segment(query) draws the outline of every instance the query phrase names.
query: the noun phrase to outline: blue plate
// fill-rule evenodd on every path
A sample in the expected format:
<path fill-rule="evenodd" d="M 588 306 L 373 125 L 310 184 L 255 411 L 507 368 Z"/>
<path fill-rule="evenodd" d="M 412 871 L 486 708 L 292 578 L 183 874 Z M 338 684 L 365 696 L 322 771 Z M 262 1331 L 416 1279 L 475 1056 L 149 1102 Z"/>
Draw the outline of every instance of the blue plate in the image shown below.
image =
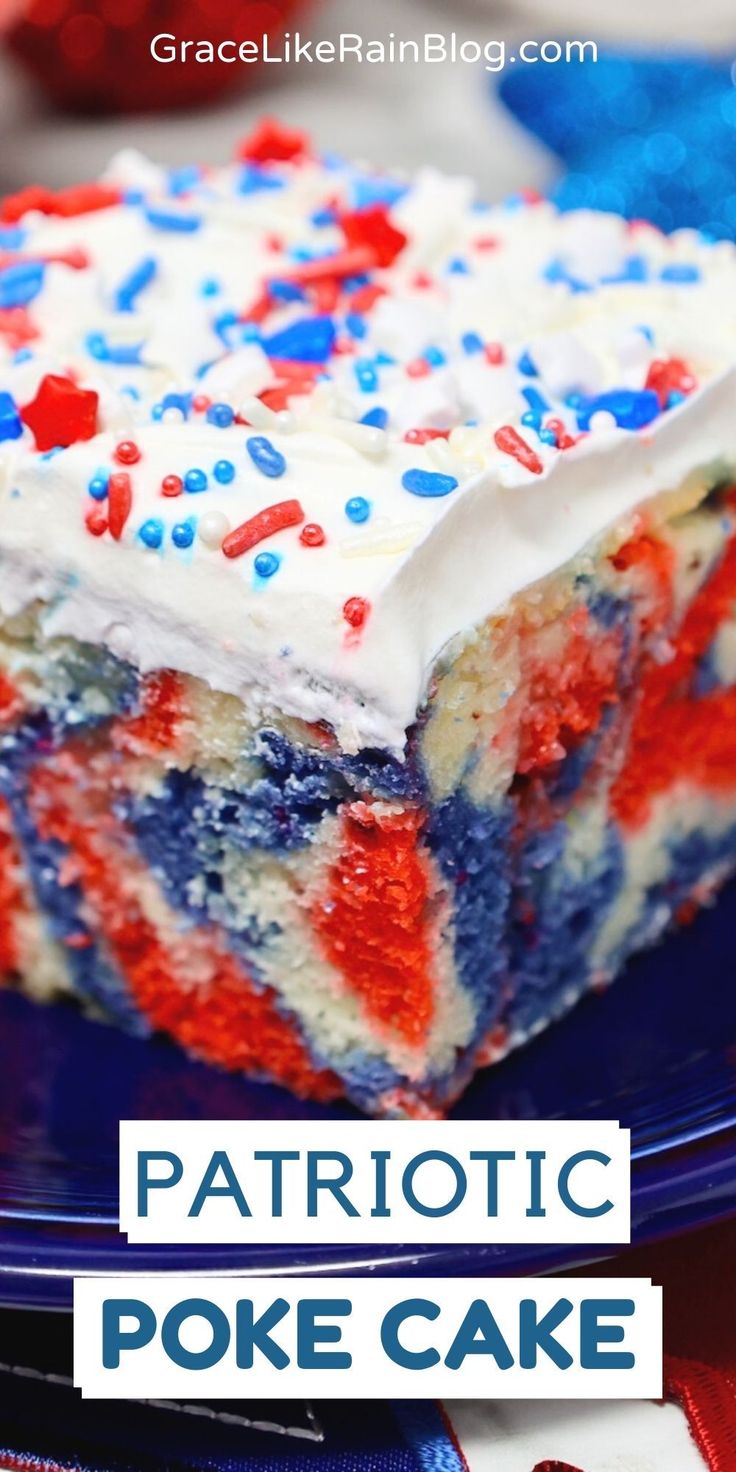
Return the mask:
<path fill-rule="evenodd" d="M 579 1264 L 587 1259 L 581 1247 L 453 1246 L 424 1248 L 258 1247 L 130 1247 L 117 1230 L 117 1134 L 119 1118 L 357 1118 L 350 1107 L 303 1104 L 275 1087 L 254 1084 L 192 1062 L 163 1040 L 145 1043 L 83 1018 L 69 1004 L 40 1009 L 7 992 L 0 999 L 0 1303 L 68 1307 L 73 1274 L 142 1271 L 356 1271 L 518 1274 Z M 501 1064 L 479 1075 L 454 1110 L 455 1118 L 614 1118 L 631 1127 L 633 1143 L 632 1216 L 635 1240 L 643 1241 L 736 1212 L 736 882 L 715 907 L 657 949 L 634 960 L 624 977 L 604 995 L 587 997 L 570 1017 Z"/>

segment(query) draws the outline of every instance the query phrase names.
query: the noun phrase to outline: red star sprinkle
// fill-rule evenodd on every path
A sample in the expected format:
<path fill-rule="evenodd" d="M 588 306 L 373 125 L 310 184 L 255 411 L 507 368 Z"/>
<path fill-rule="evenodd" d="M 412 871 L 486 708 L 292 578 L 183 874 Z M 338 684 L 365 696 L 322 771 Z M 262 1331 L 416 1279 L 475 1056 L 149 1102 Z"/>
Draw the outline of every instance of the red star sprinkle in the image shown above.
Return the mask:
<path fill-rule="evenodd" d="M 391 223 L 386 207 L 380 204 L 371 207 L 346 213 L 340 217 L 339 222 L 349 247 L 367 247 L 372 251 L 376 264 L 381 267 L 388 267 L 406 246 L 408 237 Z"/>
<path fill-rule="evenodd" d="M 309 142 L 307 134 L 300 130 L 287 128 L 271 117 L 264 117 L 256 126 L 251 134 L 241 141 L 237 150 L 237 157 L 244 161 L 259 163 L 291 160 L 308 152 Z"/>
<path fill-rule="evenodd" d="M 77 442 L 91 439 L 97 432 L 98 393 L 80 388 L 68 378 L 50 373 L 41 380 L 35 398 L 21 409 L 21 417 L 34 434 L 37 450 L 46 451 L 58 447 L 67 447 Z"/>

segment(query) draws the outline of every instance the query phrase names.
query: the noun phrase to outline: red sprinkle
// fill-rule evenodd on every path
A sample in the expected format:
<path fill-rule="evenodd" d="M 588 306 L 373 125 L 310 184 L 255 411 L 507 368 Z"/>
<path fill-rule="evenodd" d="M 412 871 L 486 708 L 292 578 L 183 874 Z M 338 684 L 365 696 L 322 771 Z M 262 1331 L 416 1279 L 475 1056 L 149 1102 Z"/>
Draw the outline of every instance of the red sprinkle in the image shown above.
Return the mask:
<path fill-rule="evenodd" d="M 404 436 L 405 442 L 416 445 L 423 445 L 427 443 L 440 438 L 447 439 L 450 433 L 450 429 L 426 428 L 414 428 L 407 431 Z"/>
<path fill-rule="evenodd" d="M 290 269 L 285 273 L 271 278 L 276 281 L 285 281 L 304 285 L 318 282 L 332 278 L 361 275 L 375 264 L 375 251 L 365 246 L 358 245 L 352 248 L 343 250 L 333 255 L 306 261 Z"/>
<path fill-rule="evenodd" d="M 688 396 L 697 386 L 695 377 L 684 360 L 677 358 L 663 360 L 654 360 L 650 366 L 644 388 L 655 391 L 663 407 L 667 404 L 671 392 L 678 392 Z"/>
<path fill-rule="evenodd" d="M 94 536 L 98 537 L 103 535 L 108 528 L 108 520 L 102 508 L 93 503 L 86 512 L 85 519 L 85 524 L 89 532 Z"/>
<path fill-rule="evenodd" d="M 380 267 L 387 267 L 396 259 L 408 242 L 408 237 L 404 233 L 391 223 L 386 206 L 378 204 L 364 209 L 348 212 L 339 217 L 339 223 L 349 247 L 368 247 L 375 263 Z"/>
<path fill-rule="evenodd" d="M 418 358 L 407 363 L 405 371 L 407 375 L 412 378 L 421 378 L 429 375 L 432 371 L 431 366 L 425 358 Z"/>
<path fill-rule="evenodd" d="M 486 344 L 484 348 L 484 355 L 488 363 L 494 366 L 498 366 L 505 362 L 505 352 L 503 347 L 500 343 L 494 342 Z"/>
<path fill-rule="evenodd" d="M 251 134 L 241 141 L 237 149 L 237 157 L 242 160 L 258 163 L 292 160 L 309 152 L 309 137 L 304 131 L 288 128 L 272 117 L 263 117 L 255 127 Z"/>
<path fill-rule="evenodd" d="M 526 468 L 536 474 L 542 473 L 544 467 L 541 459 L 527 442 L 512 426 L 507 425 L 501 427 L 495 432 L 494 441 L 499 450 L 515 459 Z"/>
<path fill-rule="evenodd" d="M 211 400 L 209 396 L 202 394 L 193 397 L 192 402 L 192 407 L 196 413 L 204 413 L 211 405 Z"/>
<path fill-rule="evenodd" d="M 321 525 L 314 523 L 306 523 L 300 533 L 299 539 L 302 545 L 306 547 L 315 547 L 323 545 L 326 539 L 325 532 Z"/>
<path fill-rule="evenodd" d="M 77 442 L 91 439 L 97 432 L 98 395 L 95 391 L 80 389 L 70 378 L 48 373 L 40 382 L 35 398 L 21 409 L 21 417 L 33 432 L 37 449 L 42 452 L 61 446 L 65 448 Z"/>
<path fill-rule="evenodd" d="M 88 183 L 61 190 L 52 196 L 52 201 L 49 213 L 67 218 L 93 212 L 119 204 L 121 200 L 120 190 L 96 183 Z"/>
<path fill-rule="evenodd" d="M 550 418 L 547 422 L 546 426 L 555 436 L 555 444 L 557 449 L 564 450 L 572 448 L 577 442 L 576 438 L 568 432 L 562 420 L 558 418 Z"/>
<path fill-rule="evenodd" d="M 174 474 L 169 474 L 163 478 L 161 485 L 161 494 L 168 497 L 174 497 L 183 493 L 183 482 L 182 478 Z"/>
<path fill-rule="evenodd" d="M 482 251 L 490 251 L 498 248 L 499 244 L 498 238 L 493 236 L 480 236 L 473 242 L 475 249 Z"/>
<path fill-rule="evenodd" d="M 137 463 L 141 458 L 141 452 L 138 446 L 132 441 L 122 441 L 116 447 L 114 454 L 114 458 L 119 464 L 126 465 L 131 465 Z"/>
<path fill-rule="evenodd" d="M 386 294 L 385 288 L 377 284 L 369 283 L 359 288 L 350 295 L 350 310 L 361 315 L 367 313 L 375 304 L 380 297 Z"/>
<path fill-rule="evenodd" d="M 368 600 L 362 597 L 356 596 L 348 599 L 343 606 L 343 615 L 348 624 L 353 628 L 357 629 L 363 626 L 370 611 L 370 604 Z"/>
<path fill-rule="evenodd" d="M 293 499 L 277 503 L 264 509 L 228 533 L 222 542 L 222 552 L 229 558 L 237 558 L 265 539 L 283 529 L 300 524 L 304 521 L 304 512 L 299 501 Z"/>
<path fill-rule="evenodd" d="M 132 505 L 132 491 L 130 477 L 127 472 L 116 472 L 109 477 L 108 488 L 108 507 L 109 529 L 114 540 L 119 541 L 130 513 Z"/>

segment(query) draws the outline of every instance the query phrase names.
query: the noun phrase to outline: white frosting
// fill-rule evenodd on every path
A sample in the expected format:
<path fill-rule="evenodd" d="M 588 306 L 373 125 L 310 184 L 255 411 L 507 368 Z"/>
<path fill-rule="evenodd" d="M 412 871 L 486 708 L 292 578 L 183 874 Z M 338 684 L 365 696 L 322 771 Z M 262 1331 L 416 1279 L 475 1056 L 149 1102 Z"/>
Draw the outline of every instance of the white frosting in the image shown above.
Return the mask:
<path fill-rule="evenodd" d="M 365 744 L 400 751 L 437 656 L 457 636 L 572 556 L 653 494 L 678 486 L 689 473 L 736 463 L 736 266 L 732 249 L 704 242 L 691 231 L 671 236 L 588 213 L 559 216 L 545 203 L 477 211 L 467 181 L 445 180 L 428 170 L 393 204 L 391 222 L 409 237 L 390 267 L 373 269 L 371 280 L 386 291 L 362 317 L 364 336 L 350 337 L 352 299 L 344 293 L 329 305 L 341 351 L 332 354 L 313 393 L 293 396 L 282 413 L 256 397 L 283 379 L 259 341 L 243 341 L 244 323 L 217 323 L 224 313 L 242 316 L 269 280 L 283 280 L 298 262 L 291 252 L 327 252 L 345 249 L 341 228 L 313 216 L 335 202 L 351 209 L 365 175 L 346 166 L 270 166 L 281 187 L 238 193 L 238 167 L 206 176 L 183 199 L 167 197 L 168 177 L 132 153 L 113 164 L 106 177 L 151 192 L 151 208 L 198 218 L 195 232 L 173 231 L 148 222 L 145 203 L 127 203 L 67 220 L 28 215 L 19 257 L 46 257 L 82 247 L 91 263 L 86 269 L 47 264 L 42 288 L 26 309 L 38 335 L 18 357 L 11 334 L 0 370 L 0 385 L 22 406 L 31 400 L 46 373 L 70 374 L 100 395 L 99 434 L 46 457 L 36 451 L 33 434 L 1 443 L 0 603 L 7 614 L 39 598 L 48 635 L 63 634 L 105 644 L 144 670 L 170 665 L 238 695 L 259 715 L 277 709 L 308 720 L 328 720 L 347 748 Z M 579 434 L 575 408 L 564 401 L 570 392 L 597 395 L 613 389 L 643 389 L 652 360 L 684 358 L 699 388 L 640 432 L 617 428 L 609 412 L 593 414 L 590 431 L 573 448 L 559 450 L 523 423 L 525 389 L 537 390 L 547 405 L 541 423 L 561 418 L 571 435 Z M 234 528 L 273 503 L 295 499 L 325 534 L 324 545 L 303 547 L 298 525 L 270 536 L 240 557 L 228 559 L 218 545 L 226 527 Z M 121 539 L 91 535 L 87 485 L 98 470 L 130 474 L 133 505 Z M 186 420 L 177 407 L 160 412 L 165 394 L 202 394 L 228 405 L 246 422 L 219 428 L 196 410 Z M 319 311 L 320 301 L 273 301 L 266 320 L 244 334 L 266 338 Z M 441 497 L 417 496 L 405 488 L 401 477 L 411 468 L 454 477 L 458 487 Z M 245 443 L 253 434 L 265 435 L 287 461 L 280 478 L 268 478 L 252 462 Z M 543 465 L 537 475 L 495 445 L 500 426 L 514 426 Z M 171 498 L 161 495 L 161 480 L 200 467 L 208 476 L 208 490 Z M 155 273 L 126 312 L 116 299 L 121 283 L 146 259 L 155 259 Z M 108 347 L 140 345 L 140 363 L 98 361 L 100 335 Z M 114 448 L 122 438 L 134 439 L 141 458 L 133 465 L 117 465 Z M 449 437 L 418 445 L 404 439 L 407 429 L 450 429 Z M 367 599 L 369 611 L 360 629 L 343 615 L 347 599 Z M 355 524 L 346 514 L 345 502 L 361 496 L 371 504 L 368 520 Z M 152 518 L 161 523 L 161 547 L 145 547 L 140 530 Z M 386 432 L 358 422 L 377 405 L 389 412 Z M 176 548 L 171 527 L 192 518 L 190 549 Z M 486 344 L 503 344 L 503 362 L 463 341 L 473 332 Z M 262 578 L 255 559 L 267 551 L 281 558 L 274 576 Z M 217 484 L 212 467 L 227 459 L 236 469 L 231 484 Z M 693 267 L 696 280 L 664 280 L 671 267 Z M 600 283 L 625 268 L 645 279 Z M 521 354 L 530 355 L 536 376 L 519 370 Z M 417 373 L 416 360 L 428 352 L 426 371 Z"/>

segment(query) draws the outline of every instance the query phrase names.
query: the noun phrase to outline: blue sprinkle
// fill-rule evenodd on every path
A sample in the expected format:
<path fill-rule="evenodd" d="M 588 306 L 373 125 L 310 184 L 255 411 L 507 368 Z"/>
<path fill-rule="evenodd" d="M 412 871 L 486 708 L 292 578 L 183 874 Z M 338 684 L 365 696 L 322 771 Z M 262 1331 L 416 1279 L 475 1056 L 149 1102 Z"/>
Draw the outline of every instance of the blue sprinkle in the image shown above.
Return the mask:
<path fill-rule="evenodd" d="M 206 418 L 209 423 L 219 428 L 227 428 L 232 424 L 234 417 L 234 412 L 231 406 L 224 402 L 217 402 L 210 405 L 206 412 Z"/>
<path fill-rule="evenodd" d="M 0 226 L 0 250 L 14 251 L 21 249 L 25 242 L 26 238 L 26 232 L 21 226 Z"/>
<path fill-rule="evenodd" d="M 124 191 L 122 195 L 122 203 L 128 206 L 133 207 L 139 206 L 144 203 L 145 197 L 145 192 L 139 189 L 130 188 Z"/>
<path fill-rule="evenodd" d="M 108 491 L 108 473 L 104 470 L 99 470 L 89 480 L 87 489 L 90 496 L 97 501 L 102 501 L 107 497 Z"/>
<path fill-rule="evenodd" d="M 186 420 L 191 409 L 192 399 L 193 395 L 190 393 L 180 393 L 170 392 L 165 395 L 161 402 L 161 411 L 165 412 L 172 409 L 179 411 L 184 419 Z"/>
<path fill-rule="evenodd" d="M 0 308 L 4 309 L 27 305 L 41 292 L 46 268 L 42 262 L 29 261 L 10 265 L 0 271 Z"/>
<path fill-rule="evenodd" d="M 354 177 L 351 186 L 353 208 L 360 210 L 378 204 L 393 205 L 405 195 L 409 186 L 389 177 L 361 175 Z"/>
<path fill-rule="evenodd" d="M 151 518 L 144 522 L 140 529 L 139 536 L 142 542 L 149 548 L 156 549 L 160 547 L 163 539 L 164 531 L 164 526 L 163 522 L 155 518 Z"/>
<path fill-rule="evenodd" d="M 336 222 L 336 213 L 334 209 L 330 208 L 322 208 L 313 212 L 311 216 L 311 223 L 314 227 L 319 228 L 331 225 Z"/>
<path fill-rule="evenodd" d="M 284 474 L 287 467 L 285 458 L 265 436 L 252 436 L 246 442 L 246 448 L 253 463 L 260 472 L 270 478 L 278 478 Z"/>
<path fill-rule="evenodd" d="M 289 359 L 296 361 L 323 363 L 330 357 L 334 346 L 336 332 L 334 324 L 329 316 L 313 316 L 294 323 L 269 337 L 263 339 L 263 348 L 269 357 Z"/>
<path fill-rule="evenodd" d="M 235 465 L 230 461 L 226 459 L 221 459 L 214 464 L 213 471 L 213 475 L 216 481 L 221 484 L 228 484 L 232 482 L 235 476 Z"/>
<path fill-rule="evenodd" d="M 648 278 L 648 265 L 644 257 L 635 255 L 627 258 L 620 272 L 602 277 L 600 281 L 602 285 L 627 283 L 631 282 L 636 283 L 645 282 Z"/>
<path fill-rule="evenodd" d="M 13 364 L 20 364 L 30 360 L 35 356 L 32 350 L 26 347 L 17 350 L 13 356 Z"/>
<path fill-rule="evenodd" d="M 277 300 L 288 302 L 302 300 L 306 297 L 303 288 L 296 283 L 291 281 L 274 279 L 269 281 L 268 288 L 270 296 Z"/>
<path fill-rule="evenodd" d="M 199 289 L 200 293 L 203 297 L 211 297 L 219 294 L 221 287 L 220 282 L 214 278 L 208 278 L 202 282 Z"/>
<path fill-rule="evenodd" d="M 349 520 L 354 523 L 359 524 L 366 522 L 369 518 L 371 513 L 371 503 L 364 497 L 360 496 L 356 496 L 349 499 L 345 504 L 345 513 Z"/>
<path fill-rule="evenodd" d="M 374 360 L 377 366 L 382 366 L 395 364 L 396 360 L 395 357 L 382 350 L 375 354 Z"/>
<path fill-rule="evenodd" d="M 195 165 L 185 165 L 169 170 L 167 181 L 168 190 L 171 195 L 176 196 L 189 191 L 199 183 L 201 178 L 201 169 Z"/>
<path fill-rule="evenodd" d="M 149 207 L 145 211 L 145 217 L 147 222 L 152 228 L 164 231 L 180 233 L 193 233 L 199 230 L 202 224 L 201 216 L 194 214 L 188 214 L 177 211 L 168 211 L 162 207 Z"/>
<path fill-rule="evenodd" d="M 374 406 L 361 417 L 360 423 L 381 429 L 385 429 L 389 420 L 389 415 L 387 410 L 380 406 Z"/>
<path fill-rule="evenodd" d="M 230 348 L 229 334 L 233 328 L 238 327 L 238 318 L 236 312 L 231 309 L 229 309 L 219 314 L 214 320 L 213 325 L 214 331 L 228 349 Z"/>
<path fill-rule="evenodd" d="M 413 468 L 406 471 L 402 477 L 402 484 L 405 489 L 416 496 L 425 497 L 443 497 L 458 487 L 458 482 L 456 478 L 450 475 L 425 470 L 418 468 Z"/>
<path fill-rule="evenodd" d="M 525 376 L 534 377 L 538 376 L 538 371 L 529 353 L 524 351 L 517 361 L 517 370 Z"/>
<path fill-rule="evenodd" d="M 424 351 L 423 356 L 424 360 L 434 367 L 440 366 L 444 364 L 446 360 L 445 355 L 438 347 L 431 345 Z"/>
<path fill-rule="evenodd" d="M 146 257 L 139 262 L 119 286 L 115 295 L 115 307 L 120 312 L 131 312 L 135 305 L 137 297 L 155 278 L 158 268 L 157 261 L 152 257 Z"/>
<path fill-rule="evenodd" d="M 639 390 L 618 389 L 606 392 L 591 398 L 584 398 L 577 408 L 577 426 L 584 431 L 589 429 L 592 416 L 598 412 L 605 411 L 613 416 L 618 427 L 633 430 L 644 427 L 654 420 L 662 412 L 657 394 L 651 390 Z"/>
<path fill-rule="evenodd" d="M 6 391 L 1 391 L 0 396 L 0 441 L 14 440 L 20 438 L 23 432 L 23 427 L 20 415 L 12 395 Z"/>
<path fill-rule="evenodd" d="M 255 163 L 245 163 L 241 170 L 236 184 L 237 192 L 245 195 L 266 190 L 277 190 L 284 187 L 284 181 L 278 176 L 267 170 L 260 168 Z"/>
<path fill-rule="evenodd" d="M 484 344 L 482 339 L 476 332 L 468 332 L 463 335 L 461 341 L 464 352 L 469 355 L 476 354 L 483 351 Z"/>
<path fill-rule="evenodd" d="M 540 428 L 538 431 L 539 438 L 541 442 L 550 445 L 556 445 L 556 436 L 554 431 L 548 428 Z"/>
<path fill-rule="evenodd" d="M 273 576 L 276 572 L 280 564 L 280 557 L 276 554 L 272 552 L 262 552 L 255 557 L 254 564 L 254 569 L 259 578 L 267 579 Z"/>
<path fill-rule="evenodd" d="M 186 491 L 190 493 L 197 493 L 202 492 L 207 489 L 208 483 L 208 479 L 206 473 L 202 470 L 198 468 L 192 468 L 185 473 L 184 480 L 184 486 Z"/>
<path fill-rule="evenodd" d="M 127 343 L 111 346 L 103 333 L 90 333 L 85 340 L 85 347 L 90 356 L 97 361 L 106 362 L 122 366 L 137 365 L 140 361 L 140 356 L 143 343 Z"/>
<path fill-rule="evenodd" d="M 449 273 L 456 274 L 469 274 L 469 267 L 467 262 L 464 258 L 458 257 L 450 261 L 447 268 Z"/>
<path fill-rule="evenodd" d="M 676 407 L 686 400 L 686 395 L 678 390 L 671 390 L 668 396 L 666 406 L 668 410 Z"/>
<path fill-rule="evenodd" d="M 696 282 L 700 280 L 700 271 L 696 265 L 684 263 L 674 263 L 662 269 L 660 279 L 665 282 L 680 284 Z"/>
<path fill-rule="evenodd" d="M 367 326 L 364 317 L 357 313 L 347 313 L 345 320 L 345 325 L 347 330 L 354 339 L 363 339 L 367 333 Z"/>
<path fill-rule="evenodd" d="M 194 539 L 194 528 L 190 521 L 177 523 L 172 527 L 171 536 L 172 540 L 175 546 L 181 549 L 189 548 L 192 544 Z"/>
<path fill-rule="evenodd" d="M 359 387 L 362 392 L 373 392 L 377 391 L 379 384 L 378 375 L 372 361 L 367 359 L 357 359 L 354 365 L 354 371 Z"/>
<path fill-rule="evenodd" d="M 548 411 L 550 406 L 545 398 L 536 388 L 529 386 L 522 389 L 522 394 L 530 408 L 522 416 L 522 423 L 537 430 L 540 428 L 543 415 Z"/>

